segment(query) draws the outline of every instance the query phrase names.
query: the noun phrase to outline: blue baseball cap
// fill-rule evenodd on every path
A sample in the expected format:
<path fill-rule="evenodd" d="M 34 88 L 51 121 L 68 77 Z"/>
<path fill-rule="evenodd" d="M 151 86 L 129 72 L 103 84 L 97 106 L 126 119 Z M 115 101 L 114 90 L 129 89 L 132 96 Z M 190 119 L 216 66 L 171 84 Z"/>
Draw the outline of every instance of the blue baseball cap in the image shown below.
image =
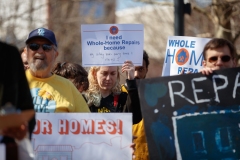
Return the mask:
<path fill-rule="evenodd" d="M 26 41 L 25 40 L 26 45 L 29 41 L 30 40 L 33 38 L 38 37 L 44 38 L 48 40 L 57 47 L 57 42 L 55 36 L 55 35 L 52 31 L 45 28 L 38 28 L 30 32 Z"/>

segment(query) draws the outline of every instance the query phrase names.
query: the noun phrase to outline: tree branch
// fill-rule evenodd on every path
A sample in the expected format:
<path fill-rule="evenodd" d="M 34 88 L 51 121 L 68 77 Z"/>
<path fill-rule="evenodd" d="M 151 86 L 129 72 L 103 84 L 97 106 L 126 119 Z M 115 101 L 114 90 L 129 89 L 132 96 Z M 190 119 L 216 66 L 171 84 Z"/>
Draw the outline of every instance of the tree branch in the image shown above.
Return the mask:
<path fill-rule="evenodd" d="M 231 1 L 221 2 L 222 1 L 215 3 L 213 3 L 209 6 L 216 6 L 223 5 L 225 2 L 225 4 L 229 4 L 233 5 L 239 3 L 240 1 L 238 0 L 229 0 Z"/>
<path fill-rule="evenodd" d="M 205 10 L 201 8 L 194 5 L 193 4 L 192 9 L 204 15 L 211 21 L 214 23 L 216 23 L 213 17 Z"/>
<path fill-rule="evenodd" d="M 240 29 L 233 38 L 233 42 L 232 40 L 233 44 L 234 44 L 239 37 L 240 35 Z"/>
<path fill-rule="evenodd" d="M 150 0 L 131 0 L 135 2 L 140 2 L 149 4 L 153 4 L 165 6 L 171 6 L 175 5 L 171 2 L 161 2 Z"/>

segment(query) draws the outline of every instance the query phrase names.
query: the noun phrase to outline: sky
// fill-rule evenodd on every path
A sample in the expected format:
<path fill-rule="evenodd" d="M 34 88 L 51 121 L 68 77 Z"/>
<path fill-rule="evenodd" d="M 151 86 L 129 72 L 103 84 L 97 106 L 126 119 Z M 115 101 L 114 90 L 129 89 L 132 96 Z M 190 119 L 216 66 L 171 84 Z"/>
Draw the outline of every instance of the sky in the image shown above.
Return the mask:
<path fill-rule="evenodd" d="M 117 7 L 116 9 L 117 11 L 122 10 L 127 8 L 138 7 L 143 6 L 148 4 L 140 2 L 135 2 L 138 0 L 117 0 Z M 160 2 L 162 1 L 163 2 L 174 1 L 172 0 L 155 0 Z"/>
<path fill-rule="evenodd" d="M 142 6 L 147 5 L 146 3 L 138 2 L 136 2 L 141 0 L 117 0 L 117 6 L 116 6 L 117 8 L 116 9 L 117 11 L 122 10 L 127 8 L 138 7 Z M 201 7 L 207 7 L 211 2 L 212 4 L 212 0 L 195 0 L 196 3 Z M 172 2 L 175 0 L 156 0 L 154 1 L 163 2 Z M 188 3 L 190 1 L 188 0 L 184 0 L 184 3 Z"/>
<path fill-rule="evenodd" d="M 137 7 L 142 6 L 147 4 L 139 2 L 135 2 L 132 0 L 117 0 L 117 4 L 116 7 L 117 11 L 120 10 L 128 8 Z"/>

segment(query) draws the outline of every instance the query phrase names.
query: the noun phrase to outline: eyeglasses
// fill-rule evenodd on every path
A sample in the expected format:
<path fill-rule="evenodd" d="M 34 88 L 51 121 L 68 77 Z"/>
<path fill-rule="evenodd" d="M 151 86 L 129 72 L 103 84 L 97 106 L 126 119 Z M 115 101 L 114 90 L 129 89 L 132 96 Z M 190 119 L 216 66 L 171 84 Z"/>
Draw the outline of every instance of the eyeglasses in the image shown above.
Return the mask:
<path fill-rule="evenodd" d="M 222 62 L 229 62 L 231 58 L 230 56 L 226 55 L 221 57 L 220 58 Z M 218 56 L 212 56 L 214 57 L 210 57 L 208 61 L 211 63 L 213 63 L 217 61 L 218 60 Z"/>
<path fill-rule="evenodd" d="M 29 45 L 28 43 L 28 46 L 31 50 L 36 51 L 40 48 L 41 45 L 43 47 L 41 48 L 45 51 L 49 51 L 52 50 L 53 46 L 50 44 L 42 44 L 42 45 L 34 43 L 30 43 Z"/>

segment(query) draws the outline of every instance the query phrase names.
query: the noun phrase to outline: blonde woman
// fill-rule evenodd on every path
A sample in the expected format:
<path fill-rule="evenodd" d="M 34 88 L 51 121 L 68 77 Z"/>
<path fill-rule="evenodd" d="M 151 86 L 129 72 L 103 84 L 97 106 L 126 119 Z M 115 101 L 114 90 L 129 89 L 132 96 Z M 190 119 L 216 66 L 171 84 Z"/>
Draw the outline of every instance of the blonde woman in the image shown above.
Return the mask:
<path fill-rule="evenodd" d="M 138 95 L 136 83 L 134 76 L 135 67 L 131 61 L 124 61 L 126 62 L 122 65 L 121 72 L 126 72 L 127 78 L 126 82 L 128 86 L 128 93 L 124 92 L 121 92 L 120 78 L 120 74 L 119 67 L 115 66 L 105 66 L 91 67 L 89 71 L 88 77 L 89 83 L 89 88 L 84 95 L 86 99 L 91 112 L 97 112 L 101 113 L 108 112 L 133 112 L 133 124 L 137 123 L 142 119 Z"/>

